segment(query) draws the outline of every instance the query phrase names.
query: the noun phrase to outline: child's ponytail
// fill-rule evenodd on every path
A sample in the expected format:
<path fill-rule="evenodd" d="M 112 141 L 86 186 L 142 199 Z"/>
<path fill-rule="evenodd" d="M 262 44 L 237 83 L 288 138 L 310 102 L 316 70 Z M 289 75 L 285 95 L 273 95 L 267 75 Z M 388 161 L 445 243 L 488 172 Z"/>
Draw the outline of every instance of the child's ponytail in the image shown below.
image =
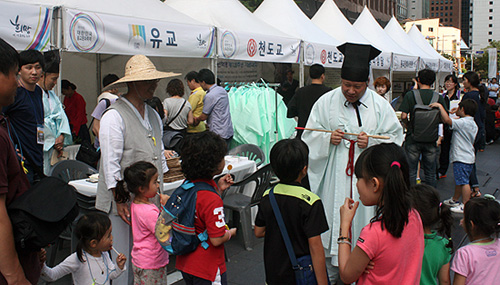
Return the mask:
<path fill-rule="evenodd" d="M 114 196 L 116 203 L 125 203 L 131 200 L 131 196 L 130 193 L 137 195 L 140 193 L 140 187 L 147 187 L 152 178 L 158 171 L 156 167 L 152 163 L 144 161 L 139 161 L 124 169 L 123 180 L 118 181 L 115 190 Z"/>
<path fill-rule="evenodd" d="M 453 250 L 453 242 L 451 236 L 451 232 L 453 225 L 454 220 L 452 215 L 451 208 L 451 207 L 443 203 L 440 203 L 439 208 L 439 217 L 440 225 L 438 229 L 439 234 L 444 237 L 448 238 L 448 242 L 447 246 L 452 254 Z"/>
<path fill-rule="evenodd" d="M 356 162 L 355 173 L 358 178 L 370 179 L 374 177 L 378 178 L 381 182 L 382 186 L 380 199 L 377 205 L 376 215 L 370 222 L 381 220 L 382 229 L 386 228 L 388 232 L 395 237 L 400 238 L 405 225 L 408 223 L 408 215 L 411 208 L 411 201 L 409 193 L 409 168 L 405 153 L 402 148 L 393 143 L 386 143 L 373 146 L 366 150 L 361 154 Z"/>
<path fill-rule="evenodd" d="M 118 203 L 125 203 L 129 201 L 130 201 L 130 194 L 127 190 L 125 186 L 125 181 L 123 180 L 121 180 L 117 182 L 114 194 L 115 201 Z M 124 170 L 127 171 L 127 170 L 128 169 Z"/>

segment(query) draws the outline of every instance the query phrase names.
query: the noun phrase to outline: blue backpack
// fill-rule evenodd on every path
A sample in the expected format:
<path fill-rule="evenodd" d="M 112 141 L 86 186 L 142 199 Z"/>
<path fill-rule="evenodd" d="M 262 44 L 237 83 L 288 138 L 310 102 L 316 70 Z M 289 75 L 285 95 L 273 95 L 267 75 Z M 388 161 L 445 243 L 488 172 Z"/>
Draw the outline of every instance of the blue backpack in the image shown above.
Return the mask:
<path fill-rule="evenodd" d="M 175 190 L 165 205 L 163 206 L 155 227 L 155 235 L 161 246 L 170 254 L 177 255 L 181 255 L 189 253 L 195 250 L 200 243 L 205 250 L 209 246 L 207 242 L 208 236 L 206 229 L 203 233 L 196 235 L 195 230 L 194 223 L 197 193 L 200 190 L 208 190 L 217 193 L 213 187 L 209 184 L 204 182 L 199 182 L 195 183 L 185 180 L 182 185 Z"/>

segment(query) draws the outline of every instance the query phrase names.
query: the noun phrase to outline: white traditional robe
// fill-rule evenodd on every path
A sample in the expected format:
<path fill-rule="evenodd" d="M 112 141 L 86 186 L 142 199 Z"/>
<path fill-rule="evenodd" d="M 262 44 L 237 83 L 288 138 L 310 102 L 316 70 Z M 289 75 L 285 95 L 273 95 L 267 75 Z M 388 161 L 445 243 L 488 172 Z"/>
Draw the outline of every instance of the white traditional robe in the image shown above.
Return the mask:
<path fill-rule="evenodd" d="M 339 209 L 351 192 L 351 178 L 346 173 L 349 154 L 350 141 L 344 140 L 337 146 L 330 143 L 331 133 L 312 131 L 304 131 L 302 138 L 309 147 L 309 160 L 308 175 L 312 192 L 320 196 L 323 202 L 330 230 L 322 234 L 322 241 L 324 246 L 332 256 L 338 255 L 337 239 L 339 235 L 340 221 Z M 392 142 L 401 145 L 403 141 L 403 130 L 389 102 L 375 92 L 367 88 L 365 94 L 361 97 L 359 109 L 362 124 L 359 128 L 356 112 L 353 106 L 345 99 L 340 86 L 320 97 L 313 107 L 306 126 L 308 128 L 331 130 L 341 129 L 345 132 L 356 133 L 365 132 L 370 135 L 385 135 L 391 138 L 387 140 L 369 138 L 368 147 L 376 144 Z M 375 206 L 365 207 L 360 203 L 352 225 L 353 243 L 357 240 L 361 230 L 375 214 Z M 353 173 L 352 182 L 353 200 L 359 201 L 356 185 L 357 179 Z M 364 149 L 360 149 L 356 143 L 354 161 Z M 332 264 L 338 267 L 338 258 L 332 257 Z M 353 140 L 357 139 L 352 136 L 345 136 Z"/>

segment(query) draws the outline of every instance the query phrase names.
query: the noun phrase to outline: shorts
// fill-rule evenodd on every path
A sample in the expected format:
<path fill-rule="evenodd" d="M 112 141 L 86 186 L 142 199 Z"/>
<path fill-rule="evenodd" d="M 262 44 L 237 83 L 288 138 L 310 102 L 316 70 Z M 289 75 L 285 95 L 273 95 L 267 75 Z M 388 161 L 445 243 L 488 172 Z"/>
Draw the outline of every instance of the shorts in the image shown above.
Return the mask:
<path fill-rule="evenodd" d="M 219 269 L 213 282 L 187 273 L 181 271 L 185 284 L 192 285 L 227 285 L 227 275 L 225 271 L 222 275 L 220 273 Z"/>
<path fill-rule="evenodd" d="M 153 284 L 162 284 L 167 285 L 167 266 L 162 267 L 157 269 L 142 269 L 132 264 L 133 269 L 134 281 L 134 285 Z"/>
<path fill-rule="evenodd" d="M 471 174 L 474 164 L 468 164 L 460 162 L 454 162 L 453 165 L 453 171 L 455 180 L 455 184 L 458 186 L 463 185 L 468 185 L 469 183 L 469 178 Z"/>

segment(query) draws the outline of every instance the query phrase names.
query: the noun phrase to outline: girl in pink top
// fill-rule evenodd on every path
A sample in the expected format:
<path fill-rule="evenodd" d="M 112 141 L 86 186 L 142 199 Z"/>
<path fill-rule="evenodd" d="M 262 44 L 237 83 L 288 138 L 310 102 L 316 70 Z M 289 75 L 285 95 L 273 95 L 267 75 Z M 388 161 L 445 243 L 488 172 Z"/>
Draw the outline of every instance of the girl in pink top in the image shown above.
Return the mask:
<path fill-rule="evenodd" d="M 355 174 L 358 180 L 356 184 L 361 202 L 366 206 L 376 206 L 376 214 L 368 225 L 363 228 L 352 253 L 351 251 L 350 228 L 359 203 L 347 197 L 344 204 L 340 209 L 340 216 L 341 224 L 338 242 L 339 246 L 339 270 L 342 281 L 347 284 L 357 281 L 357 284 L 419 284 L 424 248 L 424 236 L 422 223 L 418 212 L 412 206 L 409 189 L 410 184 L 408 163 L 404 152 L 402 148 L 393 143 L 372 146 L 361 153 L 355 165 Z"/>
<path fill-rule="evenodd" d="M 152 164 L 148 162 L 141 161 L 133 164 L 125 169 L 124 174 L 124 180 L 118 182 L 115 192 L 115 200 L 119 203 L 127 203 L 130 199 L 130 193 L 133 193 L 135 196 L 131 205 L 131 221 L 133 240 L 133 245 L 131 254 L 134 277 L 134 284 L 167 284 L 167 265 L 169 262 L 169 255 L 160 245 L 155 236 L 155 225 L 160 212 L 157 206 L 148 200 L 154 197 L 158 194 L 159 189 L 158 172 L 156 167 Z M 162 205 L 170 198 L 166 195 L 160 195 Z"/>
<path fill-rule="evenodd" d="M 465 229 L 471 243 L 458 249 L 452 262 L 451 270 L 455 272 L 453 285 L 470 284 L 497 284 L 500 280 L 500 240 L 498 239 L 500 231 L 500 205 L 492 195 L 486 194 L 484 198 L 472 198 L 465 204 L 464 213 L 464 218 L 460 223 Z"/>

